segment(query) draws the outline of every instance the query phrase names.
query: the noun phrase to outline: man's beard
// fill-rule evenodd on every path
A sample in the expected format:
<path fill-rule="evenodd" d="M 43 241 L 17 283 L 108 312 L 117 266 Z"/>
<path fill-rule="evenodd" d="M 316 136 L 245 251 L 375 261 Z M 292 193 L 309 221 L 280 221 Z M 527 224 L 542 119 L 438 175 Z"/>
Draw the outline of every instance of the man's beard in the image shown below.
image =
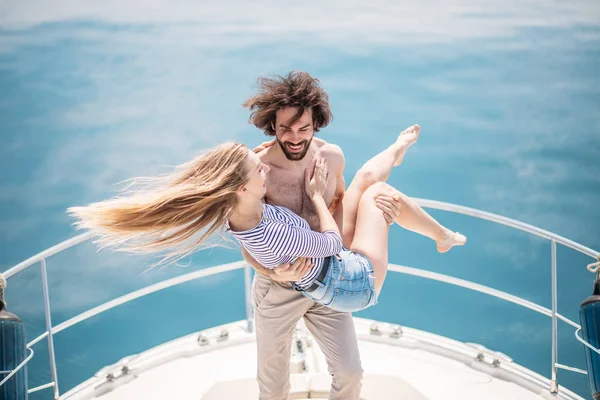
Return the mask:
<path fill-rule="evenodd" d="M 281 141 L 277 137 L 277 141 L 281 149 L 285 155 L 288 160 L 297 161 L 303 159 L 307 153 L 309 148 L 312 141 L 312 137 L 310 140 L 300 142 L 303 146 L 302 151 L 295 153 L 290 151 L 287 147 L 286 142 L 285 143 Z"/>

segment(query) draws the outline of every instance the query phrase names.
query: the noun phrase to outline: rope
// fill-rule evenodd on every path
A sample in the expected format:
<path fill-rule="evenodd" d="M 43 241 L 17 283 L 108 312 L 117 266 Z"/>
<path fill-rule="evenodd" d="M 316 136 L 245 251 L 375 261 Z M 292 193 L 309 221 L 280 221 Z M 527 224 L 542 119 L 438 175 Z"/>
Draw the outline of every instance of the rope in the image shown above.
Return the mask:
<path fill-rule="evenodd" d="M 587 266 L 588 271 L 593 273 L 597 274 L 597 280 L 600 280 L 600 257 L 599 257 L 597 262 L 589 264 Z"/>
<path fill-rule="evenodd" d="M 597 273 L 600 268 L 600 259 L 599 261 L 587 265 L 588 272 Z M 0 278 L 1 280 L 1 275 Z"/>
<path fill-rule="evenodd" d="M 4 301 L 4 289 L 6 288 L 7 284 L 7 282 L 2 273 L 0 273 L 0 301 Z"/>

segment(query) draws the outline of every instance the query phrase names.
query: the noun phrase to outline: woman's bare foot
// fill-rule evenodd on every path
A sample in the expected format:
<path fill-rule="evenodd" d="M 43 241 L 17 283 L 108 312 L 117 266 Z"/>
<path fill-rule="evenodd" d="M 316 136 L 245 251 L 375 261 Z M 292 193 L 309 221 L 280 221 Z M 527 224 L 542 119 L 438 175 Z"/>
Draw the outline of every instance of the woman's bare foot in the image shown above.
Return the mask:
<path fill-rule="evenodd" d="M 467 240 L 465 236 L 457 232 L 453 232 L 448 230 L 441 241 L 437 241 L 437 248 L 438 252 L 443 253 L 449 251 L 452 247 L 457 246 L 461 246 L 465 244 Z"/>
<path fill-rule="evenodd" d="M 394 166 L 399 166 L 402 162 L 405 154 L 409 147 L 413 145 L 417 140 L 419 136 L 420 130 L 420 125 L 414 125 L 401 132 L 396 141 L 392 146 L 394 147 L 396 154 L 394 164 Z"/>

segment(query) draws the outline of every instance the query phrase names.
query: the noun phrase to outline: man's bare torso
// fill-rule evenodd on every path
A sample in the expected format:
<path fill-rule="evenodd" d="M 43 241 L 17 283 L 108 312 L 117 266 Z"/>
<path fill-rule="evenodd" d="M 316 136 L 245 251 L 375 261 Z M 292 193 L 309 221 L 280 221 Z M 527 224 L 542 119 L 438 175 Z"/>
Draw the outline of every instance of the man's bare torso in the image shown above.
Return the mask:
<path fill-rule="evenodd" d="M 311 173 L 314 165 L 314 157 L 318 155 L 326 158 L 329 173 L 327 190 L 323 196 L 329 208 L 336 197 L 342 196 L 339 187 L 336 194 L 336 186 L 338 178 L 342 175 L 344 165 L 343 154 L 338 146 L 330 144 L 318 138 L 313 138 L 309 150 L 304 159 L 297 161 L 291 161 L 286 158 L 281 151 L 276 151 L 277 143 L 258 154 L 262 162 L 270 167 L 267 183 L 267 191 L 264 199 L 268 204 L 286 207 L 306 220 L 314 231 L 319 229 L 319 220 L 311 200 L 305 193 L 304 170 L 309 169 Z"/>

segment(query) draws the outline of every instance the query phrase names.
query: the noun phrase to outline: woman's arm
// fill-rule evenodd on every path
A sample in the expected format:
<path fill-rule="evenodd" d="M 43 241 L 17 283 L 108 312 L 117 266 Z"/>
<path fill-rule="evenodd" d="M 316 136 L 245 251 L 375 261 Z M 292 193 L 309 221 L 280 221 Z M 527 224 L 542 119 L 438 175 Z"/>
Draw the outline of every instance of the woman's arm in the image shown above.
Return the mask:
<path fill-rule="evenodd" d="M 311 199 L 319 217 L 320 227 L 320 232 L 335 231 L 340 235 L 338 226 L 328 208 L 322 195 L 318 194 L 319 195 L 314 195 Z"/>
<path fill-rule="evenodd" d="M 344 249 L 338 226 L 329 211 L 323 197 L 326 186 L 327 173 L 326 168 L 326 163 L 322 158 L 318 158 L 315 165 L 314 176 L 310 179 L 310 171 L 305 174 L 306 190 L 313 202 L 320 220 L 321 232 L 316 232 L 309 229 L 284 223 L 275 222 L 267 225 L 264 232 L 264 244 L 274 255 L 283 256 L 306 257 L 320 258 L 337 254 Z"/>
<path fill-rule="evenodd" d="M 274 255 L 281 256 L 307 257 L 316 258 L 331 256 L 339 253 L 343 248 L 341 237 L 337 230 L 326 231 L 322 233 L 313 231 L 309 229 L 290 225 L 283 223 L 274 223 L 266 226 L 264 237 L 264 244 Z"/>
<path fill-rule="evenodd" d="M 305 174 L 305 190 L 312 200 L 316 209 L 320 222 L 321 232 L 316 232 L 309 229 L 282 223 L 274 223 L 267 226 L 264 235 L 265 244 L 274 254 L 301 257 L 325 257 L 337 254 L 343 249 L 343 245 L 339 229 L 323 198 L 323 194 L 327 185 L 327 167 L 324 158 L 317 158 L 312 179 L 309 170 Z"/>
<path fill-rule="evenodd" d="M 323 195 L 327 187 L 327 180 L 328 174 L 327 167 L 327 163 L 325 159 L 321 157 L 318 157 L 315 163 L 314 170 L 311 179 L 310 174 L 310 170 L 305 170 L 305 188 L 306 192 L 311 199 L 319 217 L 320 227 L 321 232 L 334 231 L 340 234 L 338 226 L 335 220 L 331 214 L 323 197 Z"/>

